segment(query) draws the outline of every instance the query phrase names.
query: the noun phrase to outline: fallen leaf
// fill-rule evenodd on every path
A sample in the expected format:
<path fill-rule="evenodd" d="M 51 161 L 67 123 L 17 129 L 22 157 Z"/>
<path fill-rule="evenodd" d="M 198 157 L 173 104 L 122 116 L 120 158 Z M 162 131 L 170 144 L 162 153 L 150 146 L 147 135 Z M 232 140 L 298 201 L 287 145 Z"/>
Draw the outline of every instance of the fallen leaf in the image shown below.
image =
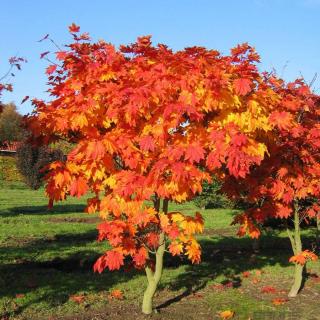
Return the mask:
<path fill-rule="evenodd" d="M 19 299 L 20 298 L 22 298 L 26 295 L 24 294 L 16 294 L 15 297 Z"/>
<path fill-rule="evenodd" d="M 226 310 L 221 312 L 220 312 L 219 316 L 221 317 L 219 318 L 226 320 L 226 319 L 230 319 L 234 317 L 235 312 L 230 310 Z"/>
<path fill-rule="evenodd" d="M 70 300 L 76 303 L 80 304 L 84 302 L 85 298 L 85 296 L 83 295 L 73 295 L 69 297 L 69 301 Z"/>
<path fill-rule="evenodd" d="M 261 288 L 261 293 L 269 293 L 273 294 L 277 292 L 277 291 L 274 287 L 270 286 L 266 286 Z"/>
<path fill-rule="evenodd" d="M 260 279 L 255 277 L 255 278 L 252 279 L 252 283 L 255 284 L 259 283 L 261 280 Z"/>
<path fill-rule="evenodd" d="M 286 298 L 275 298 L 277 299 L 273 299 L 272 302 L 274 305 L 282 305 L 290 300 Z"/>
<path fill-rule="evenodd" d="M 245 278 L 247 278 L 252 274 L 248 271 L 244 271 L 242 274 L 242 276 Z"/>
<path fill-rule="evenodd" d="M 115 289 L 111 291 L 109 295 L 109 298 L 114 299 L 122 300 L 123 298 L 123 293 L 122 291 L 118 289 Z"/>

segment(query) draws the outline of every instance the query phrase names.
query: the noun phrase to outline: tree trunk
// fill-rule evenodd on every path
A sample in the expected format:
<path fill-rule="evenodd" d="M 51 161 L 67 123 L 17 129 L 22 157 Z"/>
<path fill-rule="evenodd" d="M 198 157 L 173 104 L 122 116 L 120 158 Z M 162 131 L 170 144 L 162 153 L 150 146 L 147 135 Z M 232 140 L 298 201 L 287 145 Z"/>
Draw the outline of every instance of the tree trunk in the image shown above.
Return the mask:
<path fill-rule="evenodd" d="M 294 238 L 288 229 L 288 232 L 289 236 L 294 254 L 294 255 L 298 255 L 301 254 L 302 250 L 302 244 L 300 230 L 300 222 L 298 209 L 295 205 L 294 218 Z M 303 276 L 304 266 L 301 265 L 295 262 L 294 281 L 290 291 L 288 295 L 290 297 L 296 297 L 298 293 L 301 288 L 303 281 Z"/>
<path fill-rule="evenodd" d="M 142 306 L 142 312 L 145 314 L 151 314 L 153 310 L 153 298 L 156 291 L 162 275 L 163 267 L 163 258 L 165 250 L 165 236 L 163 232 L 159 236 L 159 246 L 156 252 L 155 270 L 153 271 L 147 266 L 145 270 L 147 277 L 148 284 L 144 294 Z M 168 211 L 168 200 L 164 198 L 163 203 L 163 212 L 166 214 Z"/>

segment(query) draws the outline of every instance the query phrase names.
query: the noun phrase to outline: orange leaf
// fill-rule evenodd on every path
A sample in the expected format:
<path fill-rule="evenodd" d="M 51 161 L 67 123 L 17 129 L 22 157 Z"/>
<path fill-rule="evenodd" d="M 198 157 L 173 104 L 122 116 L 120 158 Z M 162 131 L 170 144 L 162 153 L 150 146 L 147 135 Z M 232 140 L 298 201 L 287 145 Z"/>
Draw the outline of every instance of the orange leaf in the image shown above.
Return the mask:
<path fill-rule="evenodd" d="M 282 305 L 290 300 L 286 298 L 275 298 L 277 299 L 273 299 L 272 302 L 274 305 Z"/>
<path fill-rule="evenodd" d="M 76 33 L 80 31 L 80 27 L 78 26 L 74 23 L 71 23 L 73 24 L 69 26 L 69 32 L 72 33 Z"/>
<path fill-rule="evenodd" d="M 225 320 L 233 318 L 235 314 L 235 312 L 230 310 L 226 310 L 221 312 L 220 313 L 219 315 L 221 319 Z"/>
<path fill-rule="evenodd" d="M 273 294 L 277 292 L 277 291 L 274 287 L 270 286 L 266 286 L 261 288 L 261 293 L 269 293 Z"/>
<path fill-rule="evenodd" d="M 70 300 L 76 303 L 80 304 L 84 302 L 85 298 L 85 296 L 83 295 L 73 295 L 69 297 L 69 301 Z"/>
<path fill-rule="evenodd" d="M 70 187 L 70 194 L 73 196 L 77 196 L 78 198 L 85 194 L 88 190 L 88 186 L 86 180 L 83 178 L 81 177 L 77 177 L 72 183 Z"/>
<path fill-rule="evenodd" d="M 51 65 L 47 67 L 46 70 L 46 74 L 50 75 L 55 72 L 55 71 L 57 67 L 56 65 Z"/>
<path fill-rule="evenodd" d="M 233 84 L 236 92 L 236 94 L 241 95 L 245 95 L 249 92 L 251 91 L 251 87 L 252 81 L 248 79 L 244 78 L 240 78 L 235 80 L 234 80 Z"/>
<path fill-rule="evenodd" d="M 115 289 L 111 291 L 109 295 L 109 297 L 112 299 L 116 299 L 121 300 L 125 297 L 123 297 L 123 292 L 119 289 Z"/>
<path fill-rule="evenodd" d="M 242 276 L 245 278 L 247 278 L 252 274 L 248 271 L 244 271 L 242 274 Z"/>
<path fill-rule="evenodd" d="M 276 111 L 272 112 L 269 118 L 270 123 L 277 127 L 281 130 L 286 130 L 291 128 L 292 124 L 292 115 L 288 112 L 284 111 L 278 112 L 280 111 Z"/>

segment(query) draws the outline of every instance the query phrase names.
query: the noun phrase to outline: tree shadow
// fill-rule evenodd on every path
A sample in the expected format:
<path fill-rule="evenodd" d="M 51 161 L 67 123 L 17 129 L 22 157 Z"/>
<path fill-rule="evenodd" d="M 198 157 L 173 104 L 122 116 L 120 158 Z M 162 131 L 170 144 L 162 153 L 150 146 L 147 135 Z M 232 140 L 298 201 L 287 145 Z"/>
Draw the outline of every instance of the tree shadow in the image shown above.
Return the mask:
<path fill-rule="evenodd" d="M 7 316 L 17 316 L 29 307 L 41 303 L 45 303 L 51 307 L 55 307 L 66 303 L 72 295 L 76 295 L 80 292 L 99 293 L 104 293 L 106 298 L 107 293 L 110 288 L 117 284 L 124 283 L 139 275 L 137 270 L 105 272 L 98 274 L 94 273 L 93 268 L 94 263 L 101 254 L 97 251 L 84 248 L 96 239 L 96 232 L 91 231 L 83 234 L 62 234 L 58 235 L 53 239 L 38 239 L 30 242 L 22 247 L 4 247 L 0 248 L 0 254 L 6 257 L 8 262 L 0 264 L 0 297 L 11 301 L 14 306 L 9 310 L 0 313 L 0 318 Z M 15 298 L 17 294 L 21 296 L 28 295 L 28 299 L 19 301 Z M 61 252 L 69 247 L 72 248 L 72 253 L 68 254 L 68 250 L 61 256 Z M 19 258 L 19 253 L 23 250 L 24 254 L 24 259 Z M 52 257 L 45 259 L 45 253 L 51 253 Z M 39 292 L 34 295 L 30 294 L 35 290 Z M 40 255 L 44 255 L 38 260 L 35 258 Z M 78 244 L 79 249 L 75 248 Z"/>
<path fill-rule="evenodd" d="M 54 308 L 68 301 L 69 297 L 80 292 L 100 293 L 108 291 L 111 287 L 128 281 L 141 275 L 141 271 L 132 270 L 128 272 L 121 271 L 113 272 L 105 272 L 99 275 L 93 273 L 93 264 L 100 255 L 99 250 L 89 249 L 85 247 L 96 240 L 96 230 L 86 232 L 77 234 L 69 233 L 60 234 L 48 239 L 38 239 L 30 241 L 24 245 L 19 247 L 9 246 L 0 248 L 0 255 L 6 257 L 9 262 L 0 264 L 0 295 L 14 300 L 16 294 L 27 294 L 34 290 L 39 290 L 40 294 L 36 294 L 25 302 L 20 302 L 13 312 L 14 316 L 18 316 L 27 308 L 33 305 L 45 302 Z M 187 259 L 174 257 L 166 254 L 165 261 L 165 267 L 169 272 L 180 265 L 185 265 L 184 271 L 174 277 L 170 283 L 163 282 L 159 289 L 166 287 L 178 294 L 157 306 L 157 309 L 163 309 L 205 288 L 209 282 L 213 281 L 219 277 L 224 276 L 226 283 L 232 282 L 232 287 L 239 287 L 243 284 L 240 275 L 245 271 L 259 269 L 277 264 L 286 268 L 289 264 L 288 259 L 291 255 L 289 240 L 275 234 L 262 236 L 260 253 L 255 252 L 252 247 L 252 240 L 247 238 L 225 237 L 207 237 L 199 240 L 202 250 L 202 261 L 200 265 L 192 265 Z M 72 248 L 72 253 L 64 255 L 60 254 L 67 248 Z M 37 260 L 36 256 L 48 254 L 49 258 Z M 304 243 L 311 242 L 312 237 L 304 237 Z M 19 260 L 19 255 L 22 251 L 25 258 Z"/>
<path fill-rule="evenodd" d="M 11 217 L 25 215 L 53 215 L 62 214 L 79 213 L 83 213 L 85 208 L 85 204 L 58 204 L 53 207 L 53 208 L 49 210 L 47 206 L 48 205 L 40 205 L 36 206 L 32 205 L 28 206 L 23 206 L 13 207 L 8 209 L 0 214 L 1 217 Z"/>
<path fill-rule="evenodd" d="M 229 285 L 233 288 L 241 287 L 242 283 L 242 273 L 246 271 L 259 270 L 269 266 L 279 265 L 284 268 L 292 265 L 289 261 L 289 257 L 292 256 L 291 246 L 289 239 L 279 237 L 278 232 L 274 231 L 262 236 L 259 251 L 254 250 L 251 238 L 222 237 L 218 239 L 213 237 L 199 240 L 202 250 L 202 259 L 199 265 L 192 264 L 186 259 L 181 259 L 174 257 L 166 257 L 165 264 L 167 268 L 174 268 L 182 264 L 187 264 L 184 272 L 175 277 L 171 283 L 164 283 L 159 287 L 163 288 L 167 286 L 173 291 L 183 291 L 182 293 L 156 307 L 162 309 L 167 307 L 172 304 L 177 302 L 184 298 L 196 293 L 206 287 L 208 283 L 213 281 L 219 277 L 224 276 L 225 279 L 219 285 Z M 314 239 L 312 236 L 304 236 L 303 241 L 305 246 L 311 245 Z"/>

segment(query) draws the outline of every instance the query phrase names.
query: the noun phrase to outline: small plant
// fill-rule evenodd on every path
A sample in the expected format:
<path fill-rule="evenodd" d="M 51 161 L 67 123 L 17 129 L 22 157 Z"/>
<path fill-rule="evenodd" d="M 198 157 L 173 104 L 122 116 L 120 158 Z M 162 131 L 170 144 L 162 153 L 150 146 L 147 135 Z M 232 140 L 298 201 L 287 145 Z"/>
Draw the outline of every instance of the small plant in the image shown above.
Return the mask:
<path fill-rule="evenodd" d="M 223 193 L 221 191 L 221 183 L 215 178 L 212 179 L 214 180 L 210 183 L 206 182 L 202 185 L 202 191 L 193 201 L 197 207 L 202 208 L 200 209 L 217 208 L 232 208 L 234 205 L 232 201 Z"/>
<path fill-rule="evenodd" d="M 17 166 L 19 171 L 24 178 L 25 183 L 32 189 L 38 189 L 42 184 L 43 179 L 46 173 L 45 167 L 52 162 L 57 160 L 64 161 L 64 155 L 62 151 L 57 149 L 51 149 L 46 146 L 35 147 L 30 144 L 26 142 L 20 145 L 17 150 Z"/>

